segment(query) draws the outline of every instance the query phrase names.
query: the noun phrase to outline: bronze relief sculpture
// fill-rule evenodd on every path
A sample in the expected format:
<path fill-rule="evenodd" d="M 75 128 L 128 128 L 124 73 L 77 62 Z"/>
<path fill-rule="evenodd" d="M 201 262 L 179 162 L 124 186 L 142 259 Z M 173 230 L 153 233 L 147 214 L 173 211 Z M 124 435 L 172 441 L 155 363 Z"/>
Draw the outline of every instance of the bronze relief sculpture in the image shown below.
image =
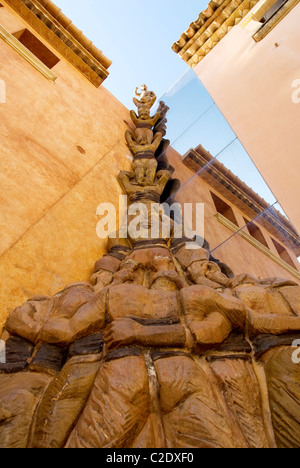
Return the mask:
<path fill-rule="evenodd" d="M 279 278 L 259 280 L 246 274 L 238 276 L 225 274 L 211 256 L 207 245 L 191 251 L 187 246 L 187 239 L 162 238 L 148 239 L 117 236 L 108 240 L 108 254 L 98 261 L 91 281 L 71 285 L 53 297 L 35 296 L 12 312 L 6 322 L 3 338 L 6 342 L 7 363 L 0 365 L 0 447 L 57 448 L 220 448 L 300 447 L 300 365 L 293 363 L 291 345 L 300 335 L 300 288 L 298 284 Z M 126 139 L 133 156 L 132 172 L 120 172 L 119 181 L 128 198 L 129 206 L 137 201 L 143 202 L 147 209 L 146 230 L 151 230 L 150 206 L 160 201 L 173 172 L 167 165 L 161 166 L 160 150 L 164 145 L 166 107 L 162 102 L 153 118 L 150 112 L 157 96 L 144 85 L 134 100 L 139 113 L 130 113 L 137 130 L 126 132 Z"/>

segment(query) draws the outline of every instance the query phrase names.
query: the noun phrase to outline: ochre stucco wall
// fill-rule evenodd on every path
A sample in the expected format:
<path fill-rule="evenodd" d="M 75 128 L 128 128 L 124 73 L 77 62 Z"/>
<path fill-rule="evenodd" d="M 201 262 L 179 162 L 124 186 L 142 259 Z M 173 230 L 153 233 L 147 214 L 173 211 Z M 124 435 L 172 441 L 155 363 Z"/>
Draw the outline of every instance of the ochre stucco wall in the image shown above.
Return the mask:
<path fill-rule="evenodd" d="M 300 80 L 300 5 L 298 4 L 264 39 L 257 43 L 252 38 L 253 33 L 239 25 L 233 28 L 197 66 L 195 71 L 230 124 L 287 214 L 300 233 L 300 211 L 297 202 L 300 194 L 299 185 L 300 161 L 299 155 L 300 139 L 299 125 L 300 105 L 292 102 L 292 94 L 296 90 L 291 86 L 295 80 Z"/>
<path fill-rule="evenodd" d="M 124 133 L 127 128 L 125 121 L 130 121 L 128 111 L 102 86 L 98 89 L 62 58 L 53 70 L 59 77 L 53 85 L 7 44 L 0 39 L 0 78 L 6 82 L 6 104 L 0 104 L 1 136 L 0 178 L 1 182 L 0 205 L 0 328 L 10 310 L 36 294 L 52 295 L 69 283 L 88 279 L 95 261 L 106 251 L 106 242 L 96 236 L 96 226 L 99 219 L 96 215 L 97 206 L 103 202 L 117 203 L 121 190 L 116 179 L 119 169 L 130 169 L 130 153 L 125 144 Z M 28 26 L 5 8 L 0 8 L 0 24 L 12 33 Z M 80 153 L 77 149 L 78 145 L 85 150 L 85 154 Z M 48 46 L 57 56 L 55 50 Z"/>

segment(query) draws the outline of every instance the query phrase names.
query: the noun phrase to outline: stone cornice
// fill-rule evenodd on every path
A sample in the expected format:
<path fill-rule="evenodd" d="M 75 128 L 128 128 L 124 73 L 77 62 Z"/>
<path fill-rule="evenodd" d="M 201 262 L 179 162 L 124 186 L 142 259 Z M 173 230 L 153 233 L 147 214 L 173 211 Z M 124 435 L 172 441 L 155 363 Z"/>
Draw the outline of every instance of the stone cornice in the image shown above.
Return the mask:
<path fill-rule="evenodd" d="M 51 82 L 54 83 L 58 76 L 54 73 L 43 63 L 31 52 L 19 41 L 2 26 L 0 24 L 0 38 L 2 39 L 16 51 L 28 62 L 41 73 Z"/>
<path fill-rule="evenodd" d="M 52 2 L 45 0 L 1 0 L 4 5 L 10 7 L 40 35 L 44 39 L 81 73 L 91 82 L 98 88 L 109 74 L 107 69 L 111 63 L 81 32 L 61 12 Z"/>
<path fill-rule="evenodd" d="M 196 150 L 192 149 L 184 156 L 183 163 L 197 174 L 213 188 L 218 191 L 221 195 L 251 219 L 257 218 L 256 222 L 265 228 L 271 234 L 278 239 L 298 256 L 300 252 L 300 239 L 294 228 L 284 216 L 275 209 L 270 207 L 268 203 L 264 200 L 223 165 L 200 146 Z"/>

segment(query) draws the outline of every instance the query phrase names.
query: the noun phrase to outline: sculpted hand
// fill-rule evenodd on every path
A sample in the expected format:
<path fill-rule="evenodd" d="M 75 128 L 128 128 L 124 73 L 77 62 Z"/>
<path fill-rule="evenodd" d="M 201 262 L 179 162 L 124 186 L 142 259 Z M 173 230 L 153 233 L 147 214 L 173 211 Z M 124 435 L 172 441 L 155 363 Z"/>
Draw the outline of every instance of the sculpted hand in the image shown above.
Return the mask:
<path fill-rule="evenodd" d="M 133 320 L 129 318 L 119 318 L 114 321 L 109 325 L 107 327 L 104 335 L 104 339 L 108 349 L 114 348 L 122 346 L 130 345 L 137 341 L 142 328 L 140 324 Z"/>

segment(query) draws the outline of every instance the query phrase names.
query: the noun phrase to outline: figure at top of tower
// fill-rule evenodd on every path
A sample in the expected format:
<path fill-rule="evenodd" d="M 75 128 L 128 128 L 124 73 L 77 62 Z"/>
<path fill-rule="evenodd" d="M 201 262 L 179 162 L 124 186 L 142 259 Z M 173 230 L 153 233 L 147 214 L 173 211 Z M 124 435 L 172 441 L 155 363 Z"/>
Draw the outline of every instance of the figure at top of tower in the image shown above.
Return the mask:
<path fill-rule="evenodd" d="M 132 110 L 130 114 L 133 123 L 136 127 L 135 131 L 127 130 L 125 137 L 129 148 L 134 157 L 133 168 L 135 172 L 136 184 L 142 186 L 149 186 L 154 183 L 157 167 L 157 163 L 155 154 L 160 145 L 164 134 L 157 129 L 154 135 L 153 127 L 161 121 L 165 127 L 165 118 L 168 108 L 161 102 L 158 110 L 154 116 L 149 115 L 156 98 L 154 92 L 148 90 L 145 84 L 141 88 L 143 93 L 137 94 L 136 88 L 136 95 L 140 96 L 140 100 L 134 98 L 134 102 L 138 109 L 138 114 Z"/>
<path fill-rule="evenodd" d="M 138 88 L 136 88 L 135 93 L 135 98 L 133 98 L 133 101 L 137 108 L 144 105 L 151 109 L 154 104 L 156 100 L 156 96 L 154 92 L 152 91 L 148 91 L 148 89 L 146 85 L 142 85 L 141 88 L 141 93 L 138 93 Z M 141 99 L 137 99 L 137 98 L 139 98 Z"/>

